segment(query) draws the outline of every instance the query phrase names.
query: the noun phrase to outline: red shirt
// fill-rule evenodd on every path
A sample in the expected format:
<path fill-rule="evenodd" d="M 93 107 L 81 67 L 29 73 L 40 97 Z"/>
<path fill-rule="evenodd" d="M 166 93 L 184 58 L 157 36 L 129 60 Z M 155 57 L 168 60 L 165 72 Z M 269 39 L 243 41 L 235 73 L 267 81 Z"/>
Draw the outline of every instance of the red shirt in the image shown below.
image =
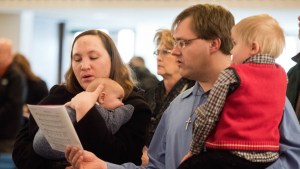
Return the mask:
<path fill-rule="evenodd" d="M 216 149 L 239 150 L 272 150 L 277 151 L 279 148 L 279 136 L 278 127 L 281 120 L 284 108 L 287 80 L 284 70 L 280 67 L 274 64 L 254 64 L 250 63 L 233 66 L 240 78 L 240 85 L 232 94 L 227 97 L 220 119 L 215 128 L 209 136 L 206 142 L 207 147 Z"/>

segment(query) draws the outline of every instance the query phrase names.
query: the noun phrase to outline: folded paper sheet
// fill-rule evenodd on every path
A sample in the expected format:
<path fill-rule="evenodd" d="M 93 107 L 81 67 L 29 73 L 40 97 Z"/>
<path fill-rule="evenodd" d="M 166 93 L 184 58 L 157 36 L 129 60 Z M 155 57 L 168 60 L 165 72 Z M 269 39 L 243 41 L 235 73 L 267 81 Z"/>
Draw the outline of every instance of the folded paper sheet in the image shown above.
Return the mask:
<path fill-rule="evenodd" d="M 28 107 L 32 115 L 39 127 L 45 137 L 49 143 L 52 149 L 64 152 L 67 145 L 79 147 L 81 149 L 83 149 L 77 134 L 72 123 L 67 111 L 66 107 L 63 105 L 28 105 Z"/>

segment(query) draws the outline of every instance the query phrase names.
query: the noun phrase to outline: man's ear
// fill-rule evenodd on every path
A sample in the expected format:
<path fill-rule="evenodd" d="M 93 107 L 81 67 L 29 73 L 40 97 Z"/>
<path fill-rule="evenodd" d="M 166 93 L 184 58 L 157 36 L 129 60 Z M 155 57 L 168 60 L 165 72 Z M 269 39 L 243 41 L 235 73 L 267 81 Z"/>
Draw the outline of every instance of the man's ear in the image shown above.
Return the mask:
<path fill-rule="evenodd" d="M 105 97 L 106 93 L 105 92 L 101 92 L 99 98 L 100 98 L 99 101 L 100 104 L 103 104 L 104 102 Z"/>
<path fill-rule="evenodd" d="M 219 50 L 221 45 L 221 41 L 220 38 L 215 38 L 217 39 L 211 40 L 210 46 L 210 50 L 211 52 L 215 52 Z"/>
<path fill-rule="evenodd" d="M 251 55 L 255 55 L 259 53 L 260 51 L 260 47 L 258 43 L 257 42 L 253 42 L 251 45 L 251 49 L 250 53 Z"/>

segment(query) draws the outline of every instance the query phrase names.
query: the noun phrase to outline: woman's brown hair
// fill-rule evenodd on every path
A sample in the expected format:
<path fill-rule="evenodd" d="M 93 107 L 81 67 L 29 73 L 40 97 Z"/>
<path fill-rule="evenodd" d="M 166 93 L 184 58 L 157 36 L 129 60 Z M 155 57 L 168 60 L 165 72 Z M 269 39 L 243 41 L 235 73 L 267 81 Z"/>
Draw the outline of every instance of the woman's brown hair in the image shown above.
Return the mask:
<path fill-rule="evenodd" d="M 17 53 L 14 54 L 14 58 L 13 60 L 14 64 L 16 64 L 24 73 L 28 79 L 32 80 L 33 81 L 39 81 L 40 79 L 40 77 L 39 77 L 32 71 L 30 63 L 26 57 L 22 54 L 17 52 Z"/>

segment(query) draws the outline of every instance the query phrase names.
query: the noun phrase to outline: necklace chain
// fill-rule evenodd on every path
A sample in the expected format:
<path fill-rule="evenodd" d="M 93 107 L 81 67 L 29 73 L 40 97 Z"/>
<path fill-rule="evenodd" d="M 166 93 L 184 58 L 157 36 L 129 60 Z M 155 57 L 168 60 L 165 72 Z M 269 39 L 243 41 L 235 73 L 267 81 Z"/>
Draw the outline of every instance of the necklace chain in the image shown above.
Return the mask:
<path fill-rule="evenodd" d="M 192 112 L 191 113 L 189 117 L 185 122 L 186 123 L 185 128 L 185 130 L 187 130 L 189 126 L 189 124 L 193 122 L 192 120 L 192 116 L 194 115 L 197 108 L 200 104 L 201 100 L 202 97 L 205 96 L 203 97 L 207 96 L 202 94 L 202 96 L 198 98 L 197 97 L 197 93 L 196 96 L 193 97 L 195 97 L 193 103 L 194 101 L 193 106 L 194 107 Z M 198 104 L 195 106 L 195 105 L 197 101 Z"/>

